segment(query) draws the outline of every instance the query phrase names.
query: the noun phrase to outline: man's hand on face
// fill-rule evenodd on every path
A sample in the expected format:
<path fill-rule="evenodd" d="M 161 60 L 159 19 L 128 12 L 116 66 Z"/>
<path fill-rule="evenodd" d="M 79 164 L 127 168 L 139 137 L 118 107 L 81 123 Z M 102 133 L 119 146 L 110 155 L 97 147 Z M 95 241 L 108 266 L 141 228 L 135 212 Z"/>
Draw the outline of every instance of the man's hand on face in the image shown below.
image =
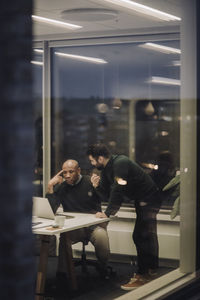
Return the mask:
<path fill-rule="evenodd" d="M 100 176 L 96 175 L 98 174 L 93 174 L 91 177 L 91 182 L 94 188 L 98 187 L 100 180 Z"/>
<path fill-rule="evenodd" d="M 63 181 L 63 177 L 61 176 L 63 172 L 63 170 L 60 171 L 49 181 L 48 186 L 48 193 L 53 193 L 53 187 L 57 184 L 61 184 Z"/>
<path fill-rule="evenodd" d="M 96 218 L 107 218 L 107 215 L 103 212 L 98 212 L 95 214 Z"/>

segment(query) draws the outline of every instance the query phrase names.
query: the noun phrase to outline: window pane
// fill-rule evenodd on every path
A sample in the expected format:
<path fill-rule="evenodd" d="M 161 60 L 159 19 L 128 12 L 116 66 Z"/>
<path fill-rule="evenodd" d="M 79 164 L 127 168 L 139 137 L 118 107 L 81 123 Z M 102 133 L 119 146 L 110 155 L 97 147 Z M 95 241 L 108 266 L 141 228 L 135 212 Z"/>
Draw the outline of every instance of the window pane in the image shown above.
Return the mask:
<path fill-rule="evenodd" d="M 164 151 L 169 152 L 173 162 L 173 169 L 166 170 L 166 180 L 172 178 L 179 169 L 179 131 L 180 111 L 179 107 L 180 89 L 180 66 L 179 41 L 162 41 L 153 43 L 174 49 L 179 53 L 171 53 L 161 52 L 147 47 L 146 43 L 131 43 L 108 45 L 98 45 L 52 48 L 53 63 L 52 74 L 52 97 L 52 175 L 60 169 L 63 161 L 69 158 L 78 159 L 83 172 L 89 173 L 91 167 L 85 154 L 88 145 L 95 142 L 102 142 L 108 145 L 112 153 L 128 155 L 149 172 L 153 170 L 152 166 L 158 166 L 159 155 Z M 171 206 L 174 200 L 170 198 L 165 198 L 165 206 Z M 104 60 L 98 63 L 94 59 Z M 125 199 L 130 202 L 135 199 Z"/>

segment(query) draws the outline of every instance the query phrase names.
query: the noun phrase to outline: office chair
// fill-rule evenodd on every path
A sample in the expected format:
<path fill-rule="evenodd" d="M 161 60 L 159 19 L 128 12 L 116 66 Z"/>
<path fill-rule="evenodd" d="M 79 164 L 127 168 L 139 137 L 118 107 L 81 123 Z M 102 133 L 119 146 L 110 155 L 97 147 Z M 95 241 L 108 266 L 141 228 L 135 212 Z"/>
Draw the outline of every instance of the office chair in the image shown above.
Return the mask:
<path fill-rule="evenodd" d="M 102 278 L 107 279 L 111 278 L 109 277 L 112 276 L 116 276 L 116 272 L 111 266 L 107 266 L 107 268 L 106 273 L 100 273 L 102 272 L 100 269 L 100 267 L 98 261 L 96 260 L 87 259 L 86 255 L 86 251 L 85 248 L 87 244 L 88 246 L 89 241 L 87 240 L 81 241 L 82 243 L 82 250 L 81 259 L 74 261 L 74 266 L 81 266 L 82 273 L 86 276 L 90 275 L 89 274 L 88 270 L 88 266 L 92 266 L 96 268 L 97 271 L 101 274 Z"/>
<path fill-rule="evenodd" d="M 89 241 L 87 240 L 83 240 L 82 242 L 81 240 L 82 246 L 82 248 L 81 259 L 75 260 L 74 263 L 75 266 L 81 266 L 82 270 L 82 271 L 84 274 L 88 273 L 88 269 L 87 266 L 92 266 L 96 268 L 97 270 L 98 268 L 98 262 L 95 260 L 88 260 L 86 256 L 86 250 L 85 248 L 87 244 L 88 246 Z"/>

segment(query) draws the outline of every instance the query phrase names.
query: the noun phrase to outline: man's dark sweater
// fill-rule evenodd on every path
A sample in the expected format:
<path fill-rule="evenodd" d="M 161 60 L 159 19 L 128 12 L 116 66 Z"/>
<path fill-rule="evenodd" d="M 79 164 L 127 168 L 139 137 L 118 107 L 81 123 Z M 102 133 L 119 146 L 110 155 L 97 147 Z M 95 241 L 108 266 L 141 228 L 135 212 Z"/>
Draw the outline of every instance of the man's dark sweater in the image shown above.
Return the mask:
<path fill-rule="evenodd" d="M 64 211 L 72 212 L 89 213 L 95 213 L 101 210 L 101 203 L 100 199 L 98 195 L 91 184 L 90 177 L 83 175 L 81 179 L 77 184 L 73 185 L 68 185 L 65 180 L 62 184 L 57 184 L 54 188 L 54 194 L 47 193 L 46 195 L 54 212 L 58 209 L 61 203 Z"/>
<path fill-rule="evenodd" d="M 100 186 L 96 190 L 104 193 L 109 197 L 109 201 L 108 206 L 105 212 L 108 217 L 111 214 L 115 214 L 121 205 L 124 195 L 131 199 L 137 201 L 149 201 L 151 197 L 157 192 L 157 187 L 150 176 L 137 164 L 132 161 L 127 157 L 123 155 L 112 155 L 106 166 L 102 171 L 101 176 Z M 117 182 L 119 178 L 124 180 L 121 185 Z"/>

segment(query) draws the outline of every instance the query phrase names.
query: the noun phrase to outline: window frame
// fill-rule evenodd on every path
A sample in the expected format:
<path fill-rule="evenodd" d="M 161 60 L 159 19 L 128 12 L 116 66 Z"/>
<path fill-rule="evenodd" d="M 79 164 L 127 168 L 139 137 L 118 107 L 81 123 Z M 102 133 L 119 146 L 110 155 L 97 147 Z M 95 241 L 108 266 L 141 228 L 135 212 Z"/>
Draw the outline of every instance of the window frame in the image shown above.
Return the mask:
<path fill-rule="evenodd" d="M 197 80 L 196 76 L 197 72 L 196 65 L 197 60 L 196 37 L 196 21 L 195 17 L 196 1 L 192 1 L 184 0 L 184 13 L 181 28 L 181 45 L 182 55 L 181 59 L 182 63 L 181 72 L 181 145 L 181 201 L 181 220 L 180 265 L 180 269 L 173 271 L 173 277 L 171 273 L 162 278 L 162 283 L 160 286 L 167 285 L 180 278 L 180 282 L 176 284 L 181 285 L 193 280 L 195 278 L 196 262 L 196 217 L 197 183 L 196 179 L 197 173 L 197 168 L 196 164 L 197 160 L 197 109 Z M 112 43 L 125 43 L 135 41 L 146 41 L 147 35 L 143 34 L 141 35 L 131 35 L 99 38 L 91 37 L 80 38 L 76 39 L 71 36 L 69 40 L 53 41 L 47 41 L 43 42 L 44 56 L 43 81 L 43 122 L 44 142 L 43 162 L 44 192 L 45 192 L 50 176 L 51 165 L 50 162 L 50 130 L 51 126 L 50 117 L 51 112 L 50 108 L 51 90 L 50 67 L 50 52 L 52 47 L 83 45 L 93 44 Z M 179 38 L 179 32 L 168 33 L 168 38 L 171 39 L 175 37 Z M 148 36 L 148 41 L 155 40 L 155 34 Z M 191 117 L 190 124 L 186 122 L 188 114 L 188 109 Z M 163 33 L 157 36 L 157 41 L 161 41 L 163 37 Z M 177 287 L 170 286 L 170 290 Z M 150 289 L 150 291 L 157 291 L 157 289 Z M 188 131 L 192 134 L 186 136 Z M 194 23 L 189 21 L 194 19 Z M 192 102 L 188 103 L 188 98 Z M 187 166 L 190 167 L 188 172 Z M 189 179 L 192 178 L 193 182 Z"/>

